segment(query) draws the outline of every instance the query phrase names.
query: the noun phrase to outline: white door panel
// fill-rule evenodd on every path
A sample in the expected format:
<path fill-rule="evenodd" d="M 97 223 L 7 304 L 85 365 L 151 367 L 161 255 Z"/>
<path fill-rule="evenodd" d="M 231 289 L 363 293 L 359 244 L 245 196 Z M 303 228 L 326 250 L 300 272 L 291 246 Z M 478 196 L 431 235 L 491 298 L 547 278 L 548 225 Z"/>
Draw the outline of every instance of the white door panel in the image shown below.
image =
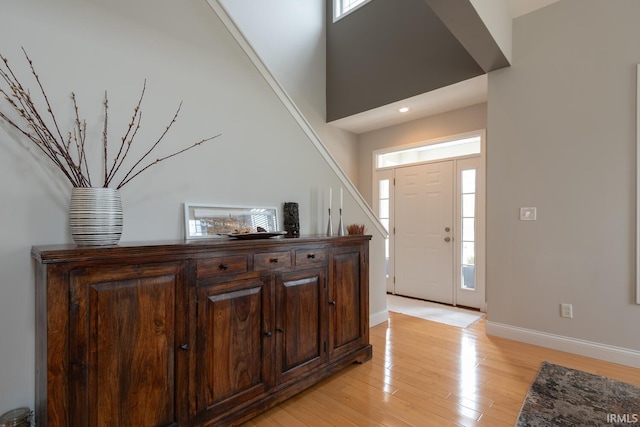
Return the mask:
<path fill-rule="evenodd" d="M 396 279 L 395 290 L 397 294 L 452 304 L 453 300 L 453 167 L 453 161 L 447 161 L 399 168 L 396 171 L 395 206 L 395 275 Z"/>

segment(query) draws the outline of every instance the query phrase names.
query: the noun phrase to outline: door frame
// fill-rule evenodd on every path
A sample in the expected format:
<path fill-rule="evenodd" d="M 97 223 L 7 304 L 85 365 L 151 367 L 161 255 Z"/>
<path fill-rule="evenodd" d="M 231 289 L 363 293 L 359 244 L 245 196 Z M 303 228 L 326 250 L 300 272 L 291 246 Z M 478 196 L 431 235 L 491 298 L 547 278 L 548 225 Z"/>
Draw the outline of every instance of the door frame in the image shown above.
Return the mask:
<path fill-rule="evenodd" d="M 463 139 L 471 137 L 480 137 L 480 153 L 471 155 L 448 157 L 430 161 L 409 163 L 413 165 L 453 160 L 454 164 L 454 222 L 457 226 L 454 231 L 455 243 L 453 256 L 454 260 L 452 273 L 454 285 L 453 294 L 453 306 L 458 305 L 459 293 L 461 289 L 461 251 L 459 243 L 461 239 L 461 192 L 459 178 L 462 169 L 468 169 L 465 164 L 476 164 L 477 176 L 476 181 L 476 225 L 475 236 L 476 290 L 480 300 L 478 305 L 481 311 L 485 312 L 487 307 L 486 294 L 486 142 L 486 129 L 479 130 L 403 145 L 398 145 L 374 151 L 372 155 L 372 204 L 374 213 L 379 217 L 379 179 L 391 179 L 395 182 L 395 169 L 409 165 L 401 165 L 381 168 L 377 167 L 377 157 L 382 154 Z M 387 293 L 395 294 L 394 275 L 395 277 L 394 258 L 395 253 L 394 236 L 395 219 L 393 209 L 395 201 L 395 183 L 390 188 L 390 224 L 388 237 L 389 243 L 389 276 L 387 280 Z"/>

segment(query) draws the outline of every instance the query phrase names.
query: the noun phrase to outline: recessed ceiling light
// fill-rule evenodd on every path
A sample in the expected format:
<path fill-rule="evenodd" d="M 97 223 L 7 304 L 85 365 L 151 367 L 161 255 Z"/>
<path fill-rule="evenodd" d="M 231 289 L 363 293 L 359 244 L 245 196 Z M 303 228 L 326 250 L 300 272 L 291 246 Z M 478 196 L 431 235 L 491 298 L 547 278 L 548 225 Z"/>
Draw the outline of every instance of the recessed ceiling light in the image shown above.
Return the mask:
<path fill-rule="evenodd" d="M 407 106 L 403 107 L 402 107 L 397 110 L 401 113 L 405 113 L 409 111 L 410 110 L 409 107 L 405 107 Z"/>

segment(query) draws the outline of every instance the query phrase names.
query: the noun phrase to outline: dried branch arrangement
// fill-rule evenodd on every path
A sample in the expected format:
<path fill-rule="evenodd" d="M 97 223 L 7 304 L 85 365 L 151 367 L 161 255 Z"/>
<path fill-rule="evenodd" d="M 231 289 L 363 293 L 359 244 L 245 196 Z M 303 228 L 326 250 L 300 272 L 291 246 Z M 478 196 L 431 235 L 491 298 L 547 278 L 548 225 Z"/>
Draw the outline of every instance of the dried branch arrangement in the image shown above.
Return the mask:
<path fill-rule="evenodd" d="M 37 107 L 29 89 L 18 79 L 9 64 L 9 60 L 0 54 L 0 76 L 6 85 L 0 86 L 0 93 L 20 119 L 14 120 L 0 110 L 0 118 L 27 138 L 53 162 L 64 174 L 74 187 L 93 187 L 86 152 L 87 124 L 80 116 L 75 94 L 71 94 L 75 118 L 73 128 L 63 135 L 40 79 L 29 56 L 23 47 L 23 52 L 28 63 L 46 108 L 46 113 Z M 149 159 L 150 155 L 159 145 L 176 121 L 182 105 L 181 101 L 172 119 L 158 138 L 144 154 L 127 170 L 123 165 L 141 125 L 142 113 L 141 106 L 146 88 L 146 80 L 125 134 L 121 139 L 116 153 L 111 162 L 109 161 L 108 134 L 108 100 L 106 90 L 103 103 L 104 107 L 104 124 L 102 134 L 103 168 L 101 187 L 110 187 L 118 173 L 124 174 L 115 188 L 119 189 L 152 166 L 198 146 L 219 136 L 218 135 L 200 140 L 191 145 L 164 157 Z"/>

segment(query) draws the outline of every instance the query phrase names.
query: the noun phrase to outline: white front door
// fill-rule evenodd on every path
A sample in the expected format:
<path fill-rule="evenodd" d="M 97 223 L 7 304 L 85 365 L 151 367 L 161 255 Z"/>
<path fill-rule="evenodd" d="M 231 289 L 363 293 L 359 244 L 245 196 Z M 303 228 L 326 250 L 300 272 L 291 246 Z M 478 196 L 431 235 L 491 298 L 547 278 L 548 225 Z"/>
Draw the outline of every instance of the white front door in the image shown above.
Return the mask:
<path fill-rule="evenodd" d="M 453 304 L 453 255 L 454 251 L 453 180 L 453 161 L 440 162 L 396 168 L 395 206 L 395 294 Z"/>

